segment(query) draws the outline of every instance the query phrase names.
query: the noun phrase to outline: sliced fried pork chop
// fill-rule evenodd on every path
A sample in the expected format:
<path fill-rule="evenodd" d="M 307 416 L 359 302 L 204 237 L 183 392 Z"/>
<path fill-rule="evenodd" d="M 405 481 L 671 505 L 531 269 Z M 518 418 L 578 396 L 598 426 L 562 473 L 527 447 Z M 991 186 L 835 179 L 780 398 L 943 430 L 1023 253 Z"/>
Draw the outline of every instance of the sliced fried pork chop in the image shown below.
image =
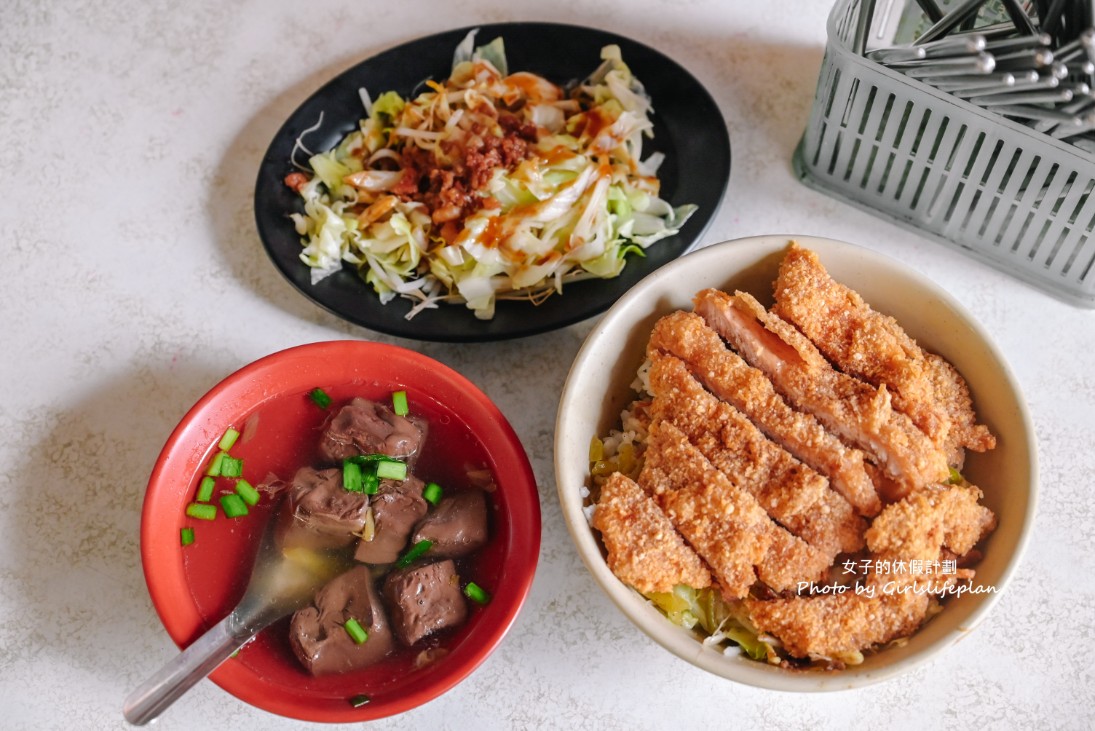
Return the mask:
<path fill-rule="evenodd" d="M 866 535 L 874 571 L 867 576 L 859 591 L 851 588 L 841 594 L 808 595 L 770 600 L 744 600 L 750 617 L 758 629 L 778 637 L 789 653 L 796 657 L 840 659 L 875 645 L 912 634 L 926 618 L 935 596 L 944 593 L 959 580 L 971 578 L 974 572 L 962 568 L 948 574 L 931 567 L 943 557 L 944 548 L 956 557 L 967 554 L 996 526 L 994 513 L 978 503 L 982 493 L 975 486 L 951 485 L 922 489 L 887 507 L 874 519 Z M 880 566 L 895 567 L 879 572 Z M 914 569 L 918 561 L 925 569 Z"/>
<path fill-rule="evenodd" d="M 869 551 L 880 560 L 910 562 L 914 560 L 932 562 L 939 560 L 944 547 L 957 556 L 964 556 L 996 526 L 996 518 L 992 511 L 979 503 L 983 492 L 973 485 L 947 485 L 922 490 L 886 507 L 874 520 L 866 535 Z"/>
<path fill-rule="evenodd" d="M 933 599 L 927 592 L 877 592 L 872 596 L 850 590 L 844 593 L 759 600 L 746 599 L 745 604 L 751 620 L 759 631 L 777 637 L 790 655 L 800 658 L 842 660 L 874 645 L 911 635 L 925 619 Z"/>
<path fill-rule="evenodd" d="M 670 592 L 679 584 L 699 589 L 711 586 L 710 572 L 699 557 L 685 542 L 652 498 L 632 480 L 618 472 L 610 475 L 603 486 L 593 515 L 592 526 L 601 532 L 607 553 L 607 565 L 619 579 L 645 594 L 653 592 Z"/>
<path fill-rule="evenodd" d="M 749 293 L 739 292 L 733 295 L 709 289 L 698 293 L 694 300 L 697 312 L 752 365 L 764 371 L 779 391 L 797 407 L 813 414 L 831 431 L 872 455 L 899 490 L 890 499 L 899 499 L 910 491 L 946 480 L 950 474 L 946 456 L 907 416 L 891 409 L 889 394 L 884 386 L 878 388 L 835 370 L 810 341 L 789 323 L 770 313 Z"/>
<path fill-rule="evenodd" d="M 758 577 L 777 592 L 794 588 L 799 581 L 817 581 L 830 565 L 826 556 L 772 521 L 753 497 L 732 482 L 716 468 L 692 445 L 681 431 L 666 421 L 652 422 L 639 485 L 653 495 L 676 528 L 711 568 L 724 595 L 729 598 L 743 598 Z"/>
<path fill-rule="evenodd" d="M 893 407 L 904 413 L 944 451 L 950 464 L 962 465 L 964 448 L 983 451 L 995 446 L 995 439 L 985 426 L 977 424 L 967 384 L 960 374 L 943 358 L 923 351 L 895 320 L 872 309 L 857 292 L 833 280 L 815 253 L 792 244 L 781 263 L 775 286 L 775 304 L 771 311 L 799 328 L 840 370 L 877 386 L 885 384 L 892 394 Z"/>
<path fill-rule="evenodd" d="M 845 499 L 831 489 L 827 479 L 800 462 L 784 449 L 764 436 L 739 410 L 713 396 L 692 376 L 684 362 L 674 356 L 654 352 L 648 380 L 654 397 L 650 409 L 651 418 L 667 420 L 679 428 L 707 459 L 733 482 L 752 494 L 773 519 L 826 555 L 830 561 L 840 552 L 854 552 L 863 547 L 863 532 L 867 525 L 852 509 Z"/>
<path fill-rule="evenodd" d="M 653 327 L 647 353 L 667 352 L 682 359 L 707 389 L 742 412 L 763 432 L 802 462 L 828 478 L 836 489 L 864 516 L 875 515 L 881 508 L 881 503 L 865 467 L 864 456 L 860 450 L 849 447 L 827 431 L 815 417 L 792 408 L 777 394 L 771 382 L 763 372 L 747 364 L 739 355 L 728 349 L 717 333 L 697 314 L 677 311 L 662 318 Z"/>

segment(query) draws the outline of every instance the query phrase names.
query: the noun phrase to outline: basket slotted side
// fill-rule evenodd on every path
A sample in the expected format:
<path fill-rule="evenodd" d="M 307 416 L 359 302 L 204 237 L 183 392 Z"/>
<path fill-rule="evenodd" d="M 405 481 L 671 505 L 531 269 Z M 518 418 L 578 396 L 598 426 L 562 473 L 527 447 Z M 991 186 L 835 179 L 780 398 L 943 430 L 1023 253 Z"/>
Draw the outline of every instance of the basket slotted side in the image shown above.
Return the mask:
<path fill-rule="evenodd" d="M 810 119 L 795 157 L 796 170 L 806 183 L 917 230 L 1013 274 L 1071 303 L 1095 308 L 1095 156 L 987 111 L 853 54 L 849 47 L 859 0 L 840 0 L 829 17 L 829 36 Z"/>

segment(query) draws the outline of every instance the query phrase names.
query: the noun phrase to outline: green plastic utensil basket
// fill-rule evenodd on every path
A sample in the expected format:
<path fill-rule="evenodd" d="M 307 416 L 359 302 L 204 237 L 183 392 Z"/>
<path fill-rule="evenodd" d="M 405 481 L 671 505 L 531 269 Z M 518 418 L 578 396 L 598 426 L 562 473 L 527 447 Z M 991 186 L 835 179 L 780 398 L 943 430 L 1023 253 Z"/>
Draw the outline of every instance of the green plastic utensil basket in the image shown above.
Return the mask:
<path fill-rule="evenodd" d="M 803 183 L 965 252 L 1077 306 L 1095 307 L 1095 155 L 976 106 L 854 53 L 851 49 L 860 0 L 839 0 L 828 17 L 827 42 L 814 103 L 806 130 L 793 158 L 795 170 Z"/>

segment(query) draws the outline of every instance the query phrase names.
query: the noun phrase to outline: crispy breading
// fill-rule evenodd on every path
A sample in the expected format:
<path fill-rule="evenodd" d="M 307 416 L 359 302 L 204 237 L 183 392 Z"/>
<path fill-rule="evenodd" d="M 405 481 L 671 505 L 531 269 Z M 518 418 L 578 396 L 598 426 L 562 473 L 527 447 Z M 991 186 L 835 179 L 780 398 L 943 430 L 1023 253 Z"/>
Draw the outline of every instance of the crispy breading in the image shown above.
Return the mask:
<path fill-rule="evenodd" d="M 653 397 L 651 412 L 653 417 L 669 420 L 690 438 L 694 445 L 698 439 L 710 438 L 710 450 L 701 449 L 711 462 L 721 469 L 730 479 L 753 494 L 767 511 L 787 515 L 799 514 L 815 504 L 828 487 L 826 479 L 803 465 L 785 450 L 769 440 L 739 411 L 731 405 L 716 398 L 702 387 L 689 372 L 684 362 L 674 356 L 656 353 L 651 356 L 649 380 Z"/>
<path fill-rule="evenodd" d="M 733 482 L 753 495 L 770 516 L 823 553 L 831 560 L 839 553 L 859 550 L 863 545 L 863 534 L 866 524 L 843 498 L 831 489 L 827 479 L 800 462 L 784 449 L 764 436 L 744 414 L 705 390 L 689 371 L 685 363 L 674 356 L 656 352 L 651 355 L 649 382 L 654 396 L 650 411 L 653 418 L 670 421 L 683 432 L 707 459 Z"/>
<path fill-rule="evenodd" d="M 935 398 L 941 402 L 941 408 L 948 414 L 952 426 L 946 448 L 955 454 L 954 465 L 961 468 L 963 462 L 962 455 L 962 448 L 970 449 L 976 452 L 985 452 L 996 447 L 996 439 L 987 426 L 977 423 L 968 384 L 954 366 L 939 355 L 932 353 L 924 353 L 934 389 Z"/>
<path fill-rule="evenodd" d="M 648 346 L 648 354 L 663 352 L 673 354 L 687 363 L 689 368 L 710 391 L 742 412 L 764 433 L 805 464 L 829 478 L 833 486 L 863 515 L 876 515 L 882 506 L 865 467 L 863 452 L 846 445 L 827 431 L 814 417 L 791 408 L 776 392 L 768 378 L 760 371 L 750 366 L 737 354 L 727 348 L 717 333 L 697 314 L 677 311 L 662 318 L 653 327 Z"/>
<path fill-rule="evenodd" d="M 781 592 L 795 591 L 801 582 L 819 582 L 827 575 L 833 557 L 817 549 L 774 522 L 767 523 L 767 533 L 772 539 L 764 558 L 756 565 L 757 578 L 774 591 Z"/>
<path fill-rule="evenodd" d="M 877 559 L 893 561 L 939 561 L 943 547 L 960 557 L 967 553 L 995 527 L 996 519 L 992 511 L 978 502 L 982 496 L 981 490 L 975 486 L 947 485 L 924 490 L 911 494 L 899 502 L 889 505 L 875 518 L 866 534 L 868 548 Z"/>
<path fill-rule="evenodd" d="M 705 290 L 695 296 L 696 311 L 752 365 L 764 371 L 779 391 L 796 406 L 815 415 L 828 429 L 874 456 L 875 460 L 900 487 L 903 493 L 945 480 L 950 475 L 946 456 L 907 416 L 891 408 L 889 394 L 885 386 L 876 387 L 837 371 L 805 336 L 786 321 L 769 312 L 749 293 L 739 292 L 732 296 L 716 290 Z"/>
<path fill-rule="evenodd" d="M 677 529 L 711 568 L 725 596 L 739 599 L 747 594 L 758 576 L 777 592 L 790 589 L 799 581 L 816 581 L 830 565 L 826 556 L 773 522 L 752 496 L 733 483 L 692 446 L 685 435 L 668 421 L 656 421 L 651 426 L 639 484 L 653 495 Z"/>
<path fill-rule="evenodd" d="M 700 590 L 711 584 L 710 572 L 696 553 L 688 546 L 656 503 L 634 481 L 619 473 L 612 473 L 603 485 L 593 515 L 592 526 L 600 531 L 607 553 L 607 565 L 619 579 L 645 594 L 653 592 L 669 592 L 680 583 Z"/>
<path fill-rule="evenodd" d="M 674 439 L 674 428 L 666 422 L 654 422 L 649 430 L 643 469 L 639 477 L 639 484 L 654 496 L 675 527 L 711 568 L 724 596 L 738 598 L 745 596 L 756 580 L 755 564 L 763 558 L 771 541 L 765 530 L 766 515 L 746 493 L 736 489 L 724 478 L 718 481 L 694 474 L 695 459 L 683 448 L 688 442 L 682 438 Z"/>
<path fill-rule="evenodd" d="M 877 386 L 885 384 L 891 392 L 894 408 L 905 413 L 946 453 L 951 464 L 961 465 L 964 447 L 981 452 L 994 446 L 996 440 L 985 426 L 977 424 L 967 383 L 945 359 L 925 352 L 892 317 L 877 312 L 855 291 L 833 280 L 815 253 L 792 243 L 781 263 L 775 285 L 775 304 L 771 311 L 795 325 L 831 360 L 843 371 Z"/>
<path fill-rule="evenodd" d="M 842 594 L 827 594 L 766 601 L 745 600 L 751 619 L 758 628 L 778 638 L 795 657 L 837 658 L 914 632 L 923 621 L 934 596 L 945 592 L 958 581 L 971 578 L 974 572 L 962 569 L 948 575 L 940 575 L 930 566 L 941 559 L 944 547 L 957 556 L 965 555 L 996 525 L 993 513 L 978 503 L 982 492 L 974 486 L 947 485 L 920 490 L 887 507 L 874 519 L 866 537 L 873 565 L 911 567 L 891 573 L 873 572 L 867 576 L 859 593 L 852 588 Z M 911 568 L 919 562 L 923 570 Z"/>
<path fill-rule="evenodd" d="M 826 554 L 852 553 L 861 550 L 865 545 L 864 533 L 868 523 L 857 514 L 852 506 L 840 493 L 830 489 L 819 500 L 808 513 L 790 516 L 780 521 L 788 530 Z"/>
<path fill-rule="evenodd" d="M 788 653 L 795 657 L 839 660 L 875 645 L 913 634 L 924 620 L 933 600 L 929 594 L 915 591 L 895 592 L 877 592 L 872 596 L 850 590 L 844 593 L 760 600 L 746 599 L 745 603 L 750 619 L 758 630 L 778 638 Z"/>

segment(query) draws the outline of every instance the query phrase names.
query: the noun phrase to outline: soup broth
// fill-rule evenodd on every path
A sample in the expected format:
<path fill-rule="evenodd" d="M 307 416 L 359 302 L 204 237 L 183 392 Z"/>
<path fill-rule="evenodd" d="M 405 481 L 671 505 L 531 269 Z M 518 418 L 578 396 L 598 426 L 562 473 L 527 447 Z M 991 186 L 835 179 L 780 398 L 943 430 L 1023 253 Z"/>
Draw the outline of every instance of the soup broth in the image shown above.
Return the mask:
<path fill-rule="evenodd" d="M 460 626 L 434 633 L 407 648 L 398 643 L 387 657 L 371 666 L 339 675 L 314 677 L 298 661 L 289 644 L 289 616 L 268 627 L 228 662 L 239 662 L 261 669 L 268 679 L 283 684 L 288 694 L 329 690 L 332 695 L 344 695 L 349 677 L 363 694 L 375 698 L 411 677 L 422 677 L 449 662 L 459 662 L 461 644 L 474 635 L 484 609 L 469 600 L 467 620 Z M 242 423 L 231 425 L 242 433 L 230 454 L 243 461 L 243 477 L 254 486 L 268 482 L 275 477 L 288 483 L 299 468 L 323 464 L 317 448 L 324 423 L 355 396 L 390 404 L 391 392 L 402 387 L 363 382 L 330 389 L 319 383 L 333 400 L 326 409 L 319 408 L 305 392 L 279 397 L 260 404 Z M 272 496 L 264 492 L 258 504 L 250 508 L 248 515 L 233 519 L 220 515 L 213 521 L 189 521 L 195 531 L 195 541 L 183 550 L 184 567 L 191 595 L 208 628 L 222 619 L 236 605 L 246 589 L 253 560 L 265 528 L 283 494 Z M 448 493 L 473 487 L 468 471 L 493 470 L 483 444 L 453 412 L 426 394 L 408 391 L 409 413 L 425 421 L 429 427 L 412 472 L 422 480 L 437 482 Z M 462 584 L 472 580 L 492 595 L 499 581 L 503 557 L 500 517 L 505 496 L 496 491 L 487 494 L 489 536 L 487 544 L 471 555 L 455 560 Z M 232 480 L 221 479 L 212 502 L 231 490 Z M 215 451 L 218 436 L 210 436 L 210 458 Z M 196 475 L 192 486 L 195 491 L 202 475 Z"/>

